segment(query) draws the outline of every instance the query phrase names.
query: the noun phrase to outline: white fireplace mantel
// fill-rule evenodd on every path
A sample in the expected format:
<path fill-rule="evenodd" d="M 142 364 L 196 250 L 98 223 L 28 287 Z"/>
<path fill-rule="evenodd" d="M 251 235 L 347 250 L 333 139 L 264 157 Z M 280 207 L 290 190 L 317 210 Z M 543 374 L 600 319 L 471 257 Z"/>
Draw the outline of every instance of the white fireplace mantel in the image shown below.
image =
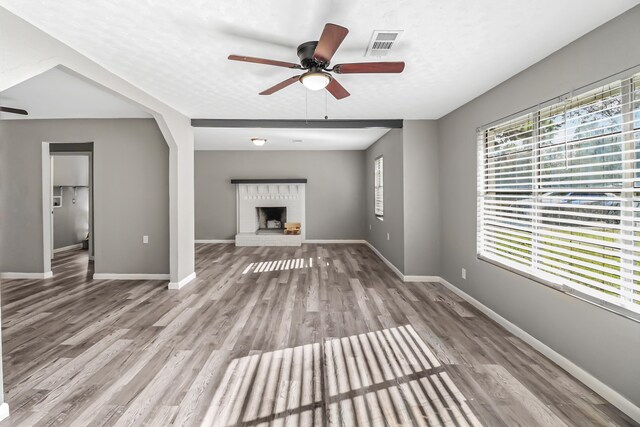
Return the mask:
<path fill-rule="evenodd" d="M 305 238 L 306 233 L 305 214 L 305 200 L 306 180 L 274 180 L 270 182 L 266 180 L 231 180 L 236 186 L 236 201 L 237 223 L 236 246 L 299 246 Z M 259 226 L 256 210 L 259 207 L 285 207 L 287 211 L 287 222 L 301 222 L 301 235 L 270 234 L 256 234 Z"/>

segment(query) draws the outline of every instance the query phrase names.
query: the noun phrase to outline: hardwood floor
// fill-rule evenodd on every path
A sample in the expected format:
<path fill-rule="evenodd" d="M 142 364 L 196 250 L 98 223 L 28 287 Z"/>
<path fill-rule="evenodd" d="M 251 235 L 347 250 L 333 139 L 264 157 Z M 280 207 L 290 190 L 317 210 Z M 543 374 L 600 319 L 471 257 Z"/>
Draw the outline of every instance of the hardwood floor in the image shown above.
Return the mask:
<path fill-rule="evenodd" d="M 12 413 L 0 426 L 17 425 L 294 425 L 397 425 L 490 426 L 635 425 L 633 421 L 544 357 L 437 283 L 402 283 L 365 245 L 304 245 L 300 248 L 246 248 L 210 244 L 196 246 L 197 281 L 180 291 L 167 291 L 165 281 L 93 281 L 85 251 L 67 252 L 54 260 L 54 279 L 3 281 L 1 285 L 5 398 Z"/>

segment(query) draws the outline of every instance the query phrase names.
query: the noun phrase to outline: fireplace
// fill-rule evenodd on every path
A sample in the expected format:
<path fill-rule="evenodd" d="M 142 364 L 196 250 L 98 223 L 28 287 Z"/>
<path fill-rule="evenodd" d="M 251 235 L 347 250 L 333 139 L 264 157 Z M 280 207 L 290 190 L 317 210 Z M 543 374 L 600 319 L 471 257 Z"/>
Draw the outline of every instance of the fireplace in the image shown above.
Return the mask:
<path fill-rule="evenodd" d="M 287 222 L 287 207 L 256 207 L 256 211 L 258 228 L 257 233 L 282 233 L 286 222 Z"/>
<path fill-rule="evenodd" d="M 305 239 L 305 195 L 306 179 L 234 179 L 230 182 L 236 185 L 237 232 L 235 240 L 237 246 L 300 246 Z M 300 234 L 285 234 L 285 223 L 292 225 L 299 224 Z"/>

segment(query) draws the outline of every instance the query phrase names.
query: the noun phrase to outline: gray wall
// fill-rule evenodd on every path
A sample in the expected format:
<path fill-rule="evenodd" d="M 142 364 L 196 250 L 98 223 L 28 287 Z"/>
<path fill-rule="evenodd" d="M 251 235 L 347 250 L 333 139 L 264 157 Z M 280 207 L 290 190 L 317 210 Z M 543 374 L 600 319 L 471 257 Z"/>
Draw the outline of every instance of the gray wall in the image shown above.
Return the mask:
<path fill-rule="evenodd" d="M 403 124 L 403 175 L 404 199 L 404 275 L 418 275 L 435 276 L 439 275 L 440 263 L 439 190 L 437 122 L 432 120 L 405 120 Z"/>
<path fill-rule="evenodd" d="M 65 155 L 67 154 L 53 156 L 53 186 L 89 186 L 89 159 L 87 155 Z M 55 152 L 56 148 L 54 144 L 53 148 L 50 146 L 50 152 Z"/>
<path fill-rule="evenodd" d="M 364 239 L 365 232 L 363 222 L 365 205 L 364 184 L 364 151 L 195 151 L 195 240 L 224 239 L 234 239 L 236 232 L 236 211 L 235 186 L 229 183 L 231 178 L 307 178 L 306 203 L 306 239 Z"/>
<path fill-rule="evenodd" d="M 440 199 L 442 263 L 441 276 L 509 320 L 622 394 L 640 406 L 640 323 L 632 321 L 477 259 L 476 254 L 476 128 L 495 120 L 639 64 L 640 58 L 640 6 L 635 8 L 581 38 L 483 95 L 439 120 Z M 467 268 L 467 280 L 461 280 L 461 267 Z"/>
<path fill-rule="evenodd" d="M 43 272 L 42 229 L 42 142 L 94 142 L 95 273 L 152 273 L 161 274 L 169 272 L 169 149 L 154 119 L 103 119 L 99 120 L 5 120 L 0 122 L 0 252 L 0 272 Z M 142 244 L 142 235 L 149 235 L 149 245 Z"/>
<path fill-rule="evenodd" d="M 380 139 L 366 150 L 366 240 L 378 250 L 382 255 L 402 272 L 404 268 L 404 231 L 403 154 L 403 129 L 392 129 Z M 384 211 L 383 220 L 376 218 L 374 211 L 374 160 L 382 154 L 384 159 Z M 387 241 L 387 232 L 390 236 Z"/>
<path fill-rule="evenodd" d="M 79 243 L 86 238 L 89 230 L 89 191 L 88 187 L 77 187 L 76 192 L 75 203 L 73 203 L 74 195 L 74 191 L 73 187 L 54 187 L 53 192 L 54 196 L 62 195 L 61 199 L 62 203 L 60 207 L 53 209 L 54 215 L 54 249 L 62 248 L 74 245 Z"/>

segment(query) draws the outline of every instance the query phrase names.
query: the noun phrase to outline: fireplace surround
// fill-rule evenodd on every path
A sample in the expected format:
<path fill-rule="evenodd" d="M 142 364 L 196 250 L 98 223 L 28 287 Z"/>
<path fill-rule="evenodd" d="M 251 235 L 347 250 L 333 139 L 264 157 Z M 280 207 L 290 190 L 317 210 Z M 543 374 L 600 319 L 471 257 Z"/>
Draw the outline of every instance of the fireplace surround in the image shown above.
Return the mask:
<path fill-rule="evenodd" d="M 237 223 L 236 246 L 300 246 L 305 238 L 305 201 L 306 179 L 281 179 L 271 180 L 259 179 L 255 180 L 243 179 L 233 180 L 232 183 L 236 185 L 236 207 Z M 301 235 L 284 235 L 283 230 L 286 222 L 297 222 L 301 224 Z"/>

